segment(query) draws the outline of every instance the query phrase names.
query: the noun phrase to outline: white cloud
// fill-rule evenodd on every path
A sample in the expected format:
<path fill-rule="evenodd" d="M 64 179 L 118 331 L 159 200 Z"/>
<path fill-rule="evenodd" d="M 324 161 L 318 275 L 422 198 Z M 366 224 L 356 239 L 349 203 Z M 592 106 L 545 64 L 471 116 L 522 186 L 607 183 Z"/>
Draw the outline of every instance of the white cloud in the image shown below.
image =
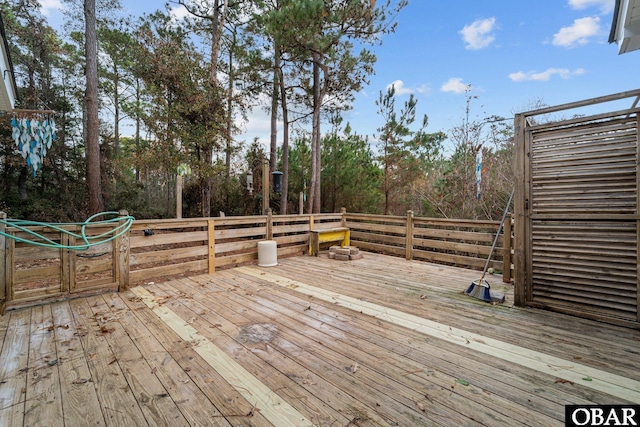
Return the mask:
<path fill-rule="evenodd" d="M 579 10 L 583 10 L 590 7 L 600 7 L 601 13 L 606 14 L 612 12 L 615 6 L 615 0 L 568 0 L 569 5 L 574 9 Z"/>
<path fill-rule="evenodd" d="M 428 85 L 422 85 L 418 87 L 414 88 L 405 87 L 403 80 L 396 80 L 388 85 L 387 84 L 386 90 L 394 86 L 396 96 L 397 95 L 401 95 L 418 93 L 425 94 L 429 93 L 430 89 Z"/>
<path fill-rule="evenodd" d="M 182 5 L 179 6 L 171 9 L 169 13 L 170 13 L 170 15 L 175 21 L 179 21 L 184 19 L 185 17 L 189 15 L 189 13 L 186 8 Z"/>
<path fill-rule="evenodd" d="M 387 85 L 386 89 L 389 90 L 392 86 L 395 90 L 395 94 L 398 95 L 410 94 L 414 93 L 414 89 L 407 88 L 404 86 L 404 82 L 401 80 L 396 80 L 388 85 Z"/>
<path fill-rule="evenodd" d="M 63 8 L 62 4 L 60 0 L 41 0 L 40 3 L 41 7 L 40 9 L 42 14 L 47 17 L 50 17 L 52 11 L 58 11 L 62 9 Z"/>
<path fill-rule="evenodd" d="M 427 83 L 416 88 L 416 92 L 423 94 L 427 94 L 431 92 L 431 89 Z"/>
<path fill-rule="evenodd" d="M 565 68 L 560 69 L 558 68 L 550 68 L 542 72 L 536 72 L 532 71 L 526 72 L 518 71 L 518 72 L 509 74 L 509 78 L 513 81 L 519 82 L 520 81 L 548 81 L 555 75 L 556 75 L 563 79 L 568 79 L 572 77 L 581 75 L 585 73 L 585 70 L 581 68 L 576 69 L 572 71 Z"/>
<path fill-rule="evenodd" d="M 465 49 L 478 50 L 488 46 L 495 40 L 495 36 L 492 33 L 495 27 L 496 19 L 493 17 L 488 19 L 476 20 L 471 24 L 466 26 L 459 32 L 462 36 L 465 43 Z"/>
<path fill-rule="evenodd" d="M 554 35 L 553 41 L 553 45 L 565 47 L 574 47 L 578 45 L 584 45 L 589 42 L 589 38 L 596 35 L 600 30 L 600 17 L 586 17 L 584 18 L 576 19 L 571 27 L 562 27 L 559 32 Z"/>
<path fill-rule="evenodd" d="M 464 93 L 469 90 L 471 85 L 463 83 L 461 78 L 451 78 L 441 86 L 440 90 L 443 92 L 452 92 L 458 94 Z"/>

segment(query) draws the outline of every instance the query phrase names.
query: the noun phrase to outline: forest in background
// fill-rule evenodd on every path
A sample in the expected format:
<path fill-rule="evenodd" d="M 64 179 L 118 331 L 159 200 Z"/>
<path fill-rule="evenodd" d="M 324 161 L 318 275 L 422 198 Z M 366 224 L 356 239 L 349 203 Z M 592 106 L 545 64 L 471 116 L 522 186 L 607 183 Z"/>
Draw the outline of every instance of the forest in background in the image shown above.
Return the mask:
<path fill-rule="evenodd" d="M 184 21 L 176 21 L 164 10 L 140 17 L 121 17 L 118 0 L 98 1 L 95 17 L 99 124 L 97 128 L 98 156 L 87 156 L 91 130 L 86 100 L 88 40 L 85 23 L 88 1 L 68 0 L 69 15 L 64 29 L 58 31 L 49 26 L 34 0 L 5 0 L 1 7 L 19 92 L 18 109 L 55 111 L 58 135 L 36 175 L 27 167 L 11 136 L 11 113 L 0 116 L 0 209 L 12 218 L 57 222 L 80 221 L 97 211 L 125 209 L 138 219 L 176 217 L 176 182 L 179 165 L 187 165 L 191 173 L 184 177 L 183 217 L 260 214 L 262 203 L 262 164 L 268 160 L 269 171 L 283 171 L 283 192 L 269 195 L 274 213 L 297 213 L 301 192 L 305 200 L 305 212 L 337 212 L 344 206 L 349 212 L 403 215 L 410 209 L 418 216 L 476 219 L 499 219 L 513 187 L 513 120 L 475 114 L 478 99 L 469 92 L 460 125 L 445 131 L 428 132 L 428 117 L 416 117 L 416 97 L 400 102 L 392 88 L 379 89 L 377 116 L 371 118 L 372 137 L 356 134 L 340 117 L 375 68 L 375 56 L 365 47 L 385 41 L 383 35 L 394 32 L 394 19 L 407 2 L 343 1 L 320 0 L 180 1 L 191 13 Z M 271 145 L 239 140 L 238 125 L 260 107 L 271 113 Z M 478 155 L 482 158 L 480 190 L 476 183 Z M 99 191 L 87 184 L 92 173 L 98 177 Z M 247 174 L 253 177 L 253 192 L 248 191 Z M 284 132 L 277 134 L 277 121 L 284 123 Z"/>

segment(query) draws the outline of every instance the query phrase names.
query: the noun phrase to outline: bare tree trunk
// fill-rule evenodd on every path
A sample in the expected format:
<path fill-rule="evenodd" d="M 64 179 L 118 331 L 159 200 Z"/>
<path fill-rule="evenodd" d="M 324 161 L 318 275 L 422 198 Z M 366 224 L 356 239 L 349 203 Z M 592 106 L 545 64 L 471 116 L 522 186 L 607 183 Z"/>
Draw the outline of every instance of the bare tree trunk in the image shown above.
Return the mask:
<path fill-rule="evenodd" d="M 224 1 L 218 0 L 214 0 L 214 7 L 213 16 L 209 18 L 212 25 L 212 33 L 211 60 L 210 75 L 213 80 L 217 82 L 218 81 L 217 76 L 218 56 L 223 28 L 225 23 L 228 5 Z"/>
<path fill-rule="evenodd" d="M 288 203 L 289 159 L 289 124 L 288 117 L 286 93 L 284 81 L 284 77 L 280 68 L 278 68 L 279 76 L 283 121 L 283 132 L 282 169 L 283 167 L 282 185 L 281 206 L 280 213 L 283 215 L 287 215 Z"/>
<path fill-rule="evenodd" d="M 320 78 L 320 54 L 314 51 L 313 56 L 313 107 L 312 128 L 311 151 L 311 182 L 308 201 L 307 211 L 310 213 L 319 213 L 320 211 L 320 118 L 321 97 Z"/>
<path fill-rule="evenodd" d="M 203 178 L 203 182 L 201 195 L 202 207 L 202 217 L 211 217 L 211 197 L 213 180 L 207 171 L 207 175 Z M 211 164 L 213 152 L 211 147 L 207 146 L 202 149 L 204 160 L 207 164 Z"/>
<path fill-rule="evenodd" d="M 234 48 L 236 45 L 236 31 L 234 30 L 232 34 L 232 44 L 229 49 L 228 56 L 229 75 L 227 91 L 227 114 L 226 133 L 225 138 L 226 142 L 225 155 L 225 170 L 224 191 L 225 209 L 228 209 L 229 200 L 230 184 L 231 159 L 232 149 L 233 103 L 233 88 L 235 79 L 235 75 L 233 67 L 233 56 Z"/>
<path fill-rule="evenodd" d="M 98 107 L 97 91 L 98 87 L 96 18 L 95 9 L 95 0 L 85 0 L 84 4 L 85 24 L 86 87 L 85 94 L 85 102 L 87 115 L 86 128 L 86 172 L 88 192 L 88 204 L 89 214 L 99 213 L 105 209 L 102 197 L 100 162 Z"/>
<path fill-rule="evenodd" d="M 140 159 L 141 153 L 141 146 L 140 135 L 141 121 L 140 117 L 141 105 L 141 92 L 140 83 L 139 79 L 136 79 L 136 117 L 135 134 L 136 156 L 136 163 L 135 179 L 136 183 L 140 182 L 140 171 L 141 163 Z"/>
<path fill-rule="evenodd" d="M 271 101 L 270 142 L 269 167 L 271 172 L 275 171 L 276 167 L 277 143 L 277 120 L 278 102 L 279 80 L 280 54 L 279 47 L 275 41 L 275 53 L 273 75 L 272 100 Z"/>

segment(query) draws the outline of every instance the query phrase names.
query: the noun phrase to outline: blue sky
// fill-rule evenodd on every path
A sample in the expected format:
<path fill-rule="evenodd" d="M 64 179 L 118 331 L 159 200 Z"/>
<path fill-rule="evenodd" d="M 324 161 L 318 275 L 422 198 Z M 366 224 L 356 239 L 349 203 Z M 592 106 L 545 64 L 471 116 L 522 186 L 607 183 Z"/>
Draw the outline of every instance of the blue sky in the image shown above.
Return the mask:
<path fill-rule="evenodd" d="M 418 100 L 418 113 L 429 115 L 428 132 L 447 131 L 461 123 L 468 95 L 476 96 L 472 104 L 471 119 L 481 121 L 492 114 L 510 118 L 516 112 L 529 110 L 535 102 L 556 105 L 639 88 L 640 51 L 619 55 L 615 44 L 608 43 L 615 0 L 468 0 L 462 1 L 410 0 L 409 5 L 399 13 L 397 32 L 384 36 L 381 46 L 373 48 L 378 60 L 369 84 L 357 95 L 354 108 L 343 115 L 356 131 L 375 140 L 376 129 L 382 125 L 374 106 L 379 94 L 392 84 L 396 86 L 397 102 L 399 107 L 412 92 Z M 268 142 L 268 118 L 258 107 L 243 126 L 243 134 L 237 138 L 249 141 L 256 137 Z M 123 4 L 134 14 L 155 9 L 160 4 L 150 1 L 123 0 Z M 55 19 L 58 0 L 41 1 L 46 12 Z"/>

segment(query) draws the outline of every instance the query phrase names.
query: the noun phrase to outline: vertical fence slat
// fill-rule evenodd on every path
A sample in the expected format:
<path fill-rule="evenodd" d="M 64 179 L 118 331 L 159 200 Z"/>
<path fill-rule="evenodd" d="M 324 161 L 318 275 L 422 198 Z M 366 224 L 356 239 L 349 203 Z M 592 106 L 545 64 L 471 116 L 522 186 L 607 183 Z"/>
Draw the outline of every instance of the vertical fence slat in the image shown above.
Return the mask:
<path fill-rule="evenodd" d="M 4 315 L 6 307 L 7 285 L 6 270 L 8 267 L 7 262 L 6 243 L 6 239 L 4 235 L 0 233 L 0 303 L 0 315 Z M 0 225 L 0 232 L 5 233 L 6 231 L 6 226 L 3 222 Z M 6 220 L 6 212 L 0 212 L 0 220 Z"/>
<path fill-rule="evenodd" d="M 60 288 L 61 292 L 68 292 L 71 288 L 71 279 L 70 264 L 69 260 L 71 251 L 69 249 L 59 248 L 60 254 L 61 282 L 61 286 Z M 70 242 L 70 236 L 66 233 L 61 233 L 60 239 L 60 243 L 65 246 L 69 246 Z"/>
<path fill-rule="evenodd" d="M 406 218 L 406 233 L 405 254 L 405 258 L 410 261 L 413 257 L 413 223 L 414 213 L 412 210 L 408 210 Z"/>
<path fill-rule="evenodd" d="M 121 292 L 127 290 L 129 285 L 130 257 L 130 251 L 129 230 L 116 239 L 114 244 L 116 251 L 116 255 L 114 258 L 117 264 L 115 275 L 116 280 L 118 284 L 118 290 Z M 126 217 L 130 214 L 125 210 L 121 210 L 118 214 L 122 217 Z M 119 223 L 123 226 L 124 220 Z"/>
<path fill-rule="evenodd" d="M 76 273 L 77 271 L 77 254 L 76 256 L 77 251 L 73 250 L 65 250 L 64 253 L 67 257 L 65 264 L 68 264 L 69 271 L 68 275 L 69 279 L 69 291 L 72 292 L 76 291 L 77 285 Z M 76 246 L 76 240 L 75 236 L 68 235 L 68 246 Z"/>
<path fill-rule="evenodd" d="M 516 306 L 524 306 L 526 302 L 526 297 L 527 277 L 525 271 L 526 267 L 525 250 L 526 252 L 527 214 L 525 207 L 525 201 L 528 197 L 527 188 L 525 184 L 526 178 L 522 172 L 526 170 L 528 148 L 525 141 L 526 127 L 526 117 L 522 114 L 517 114 L 514 120 L 515 136 L 515 170 L 520 172 L 516 174 L 514 211 L 515 217 L 514 271 L 514 301 Z"/>
<path fill-rule="evenodd" d="M 208 270 L 209 274 L 215 273 L 215 264 L 216 266 L 215 259 L 215 221 L 210 219 L 208 222 Z"/>
<path fill-rule="evenodd" d="M 511 251 L 512 219 L 512 215 L 513 214 L 509 213 L 506 218 L 504 223 L 503 246 L 503 282 L 508 284 L 511 280 L 511 266 L 512 262 L 511 255 Z"/>

